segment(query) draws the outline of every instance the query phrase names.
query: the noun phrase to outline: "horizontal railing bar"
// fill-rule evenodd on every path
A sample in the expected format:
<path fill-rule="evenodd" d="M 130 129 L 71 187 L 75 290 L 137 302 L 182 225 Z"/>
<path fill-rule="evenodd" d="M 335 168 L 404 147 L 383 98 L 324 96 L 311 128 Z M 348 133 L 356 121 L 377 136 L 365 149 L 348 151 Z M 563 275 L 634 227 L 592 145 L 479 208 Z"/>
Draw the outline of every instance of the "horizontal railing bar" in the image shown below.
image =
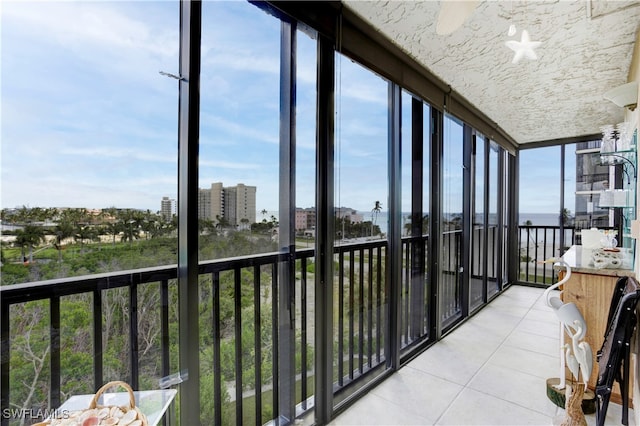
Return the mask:
<path fill-rule="evenodd" d="M 373 241 L 350 243 L 334 247 L 334 253 L 339 255 L 337 259 L 339 274 L 336 284 L 341 289 L 340 294 L 338 325 L 339 332 L 337 369 L 340 374 L 334 385 L 336 390 L 361 382 L 367 374 L 384 368 L 386 356 L 381 345 L 386 337 L 385 324 L 388 296 L 383 277 L 389 241 L 382 239 Z M 162 283 L 163 323 L 168 321 L 168 281 L 177 278 L 177 265 L 162 266 L 5 286 L 0 286 L 0 298 L 5 306 L 40 299 L 48 299 L 74 294 L 91 292 L 99 298 L 93 302 L 96 308 L 101 304 L 101 290 L 130 286 L 131 298 L 136 299 L 136 286 L 151 283 Z M 219 344 L 220 336 L 219 299 L 220 272 L 234 271 L 235 317 L 235 351 L 238 356 L 241 351 L 241 319 L 239 303 L 240 288 L 249 285 L 253 287 L 256 316 L 254 320 L 256 330 L 260 331 L 260 295 L 255 293 L 260 283 L 260 267 L 269 266 L 272 270 L 271 292 L 273 303 L 277 304 L 277 270 L 281 262 L 291 260 L 288 254 L 274 252 L 205 261 L 198 265 L 198 275 L 212 274 L 213 285 L 214 335 Z M 218 379 L 215 384 L 214 403 L 217 421 L 222 411 L 220 349 L 214 342 L 214 372 Z M 242 362 L 237 355 L 235 370 L 235 399 L 242 404 Z M 272 366 L 273 407 L 278 407 L 278 365 L 274 362 Z M 302 290 L 301 296 L 302 306 L 301 320 L 304 328 L 302 342 L 304 352 L 306 341 L 306 293 Z M 277 310 L 273 310 L 272 319 L 274 352 L 273 356 L 277 361 Z M 295 260 L 313 259 L 315 251 L 312 247 L 295 252 Z M 460 244 L 461 230 L 442 232 L 449 243 Z M 245 268 L 254 268 L 253 283 L 245 284 L 240 278 L 240 271 Z M 406 250 L 413 249 L 406 244 L 413 242 L 423 244 L 430 237 L 426 235 L 421 237 L 404 237 L 402 241 Z M 414 342 L 407 333 L 406 347 L 412 347 L 414 343 L 422 343 L 427 336 L 421 336 Z M 301 376 L 302 382 L 306 381 L 306 352 L 303 357 Z M 168 332 L 163 329 L 163 352 L 168 347 Z M 255 415 L 259 417 L 260 409 L 265 402 L 258 399 Z M 306 285 L 306 266 L 300 278 L 302 285 Z M 260 383 L 261 369 L 256 367 L 256 383 Z M 236 404 L 236 417 L 242 414 L 242 405 Z M 162 360 L 164 369 L 169 367 L 168 356 Z M 302 400 L 306 399 L 306 383 L 303 383 Z M 454 311 L 452 317 L 457 317 L 459 307 L 451 307 Z M 260 364 L 261 354 L 257 351 L 255 361 Z M 136 366 L 131 365 L 132 374 L 137 377 Z M 130 300 L 130 306 L 135 307 L 139 300 Z M 411 262 L 411 255 L 407 252 L 407 268 Z M 409 313 L 410 306 L 405 302 L 405 315 Z M 443 275 L 449 278 L 448 271 L 442 271 Z M 138 360 L 131 359 L 132 363 L 138 365 Z M 134 326 L 131 335 L 137 334 Z M 532 226 L 531 230 L 544 228 Z M 457 272 L 451 272 L 452 279 Z M 407 288 L 407 298 L 411 290 Z M 553 230 L 559 227 L 546 227 Z M 260 391 L 260 384 L 255 388 Z"/>
<path fill-rule="evenodd" d="M 383 247 L 387 246 L 387 239 L 381 239 L 379 240 L 372 240 L 363 242 L 359 242 L 349 243 L 337 245 L 334 248 L 334 253 L 350 252 L 354 252 L 363 249 L 373 247 Z"/>
<path fill-rule="evenodd" d="M 141 284 L 173 279 L 177 279 L 177 264 L 172 264 L 145 268 L 72 277 L 0 286 L 0 295 L 6 304 L 21 303 L 34 300 L 47 299 L 55 295 L 61 296 L 114 288 L 129 286 L 133 280 Z M 199 274 L 225 271 L 230 269 L 265 265 L 286 260 L 284 254 L 277 252 L 262 254 L 248 255 L 202 262 L 199 265 Z M 387 240 L 370 241 L 344 244 L 334 247 L 334 253 L 353 252 L 361 248 L 383 247 L 387 246 Z M 529 230 L 542 229 L 546 230 L 559 229 L 559 226 L 549 225 L 518 225 L 519 229 L 524 231 Z M 311 258 L 314 254 L 314 248 L 296 250 L 296 259 Z M 413 241 L 423 237 L 404 237 L 402 241 Z M 442 232 L 444 234 L 451 234 L 460 233 L 459 230 Z M 568 231 L 579 231 L 573 227 L 563 227 Z"/>
<path fill-rule="evenodd" d="M 141 284 L 161 281 L 165 279 L 174 279 L 178 276 L 175 264 L 173 270 L 168 267 L 157 267 L 153 273 L 134 271 L 101 274 L 66 278 L 5 286 L 0 286 L 0 297 L 10 304 L 20 303 L 49 298 L 55 295 L 64 296 L 109 289 L 129 286 L 134 280 Z"/>
<path fill-rule="evenodd" d="M 140 284 L 152 283 L 177 278 L 177 264 L 89 275 L 0 286 L 0 296 L 7 304 L 11 304 L 49 298 L 54 295 L 62 296 L 128 286 L 134 281 Z M 277 262 L 288 260 L 288 254 L 272 253 L 242 256 L 202 262 L 199 265 L 198 275 L 216 272 L 221 272 L 239 268 L 268 265 Z M 314 249 L 303 249 L 296 251 L 296 259 L 313 257 Z"/>

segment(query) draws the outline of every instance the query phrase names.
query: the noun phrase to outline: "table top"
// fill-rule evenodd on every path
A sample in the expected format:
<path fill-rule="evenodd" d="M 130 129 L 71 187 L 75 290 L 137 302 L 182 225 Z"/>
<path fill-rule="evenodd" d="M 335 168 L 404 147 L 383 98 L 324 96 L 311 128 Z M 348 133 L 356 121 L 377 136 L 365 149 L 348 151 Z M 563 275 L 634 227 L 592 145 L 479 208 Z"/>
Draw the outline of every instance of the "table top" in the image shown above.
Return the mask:
<path fill-rule="evenodd" d="M 172 389 L 160 390 L 134 391 L 136 406 L 147 418 L 149 426 L 153 426 L 159 423 L 175 397 L 177 390 Z M 62 405 L 58 408 L 57 413 L 63 413 L 84 410 L 88 408 L 95 394 L 87 394 L 83 395 L 75 395 L 71 397 Z M 98 400 L 99 405 L 109 406 L 113 405 L 122 406 L 129 406 L 129 394 L 126 392 L 118 392 L 114 393 L 103 393 Z"/>
<path fill-rule="evenodd" d="M 586 273 L 598 275 L 619 276 L 635 276 L 633 269 L 633 263 L 634 261 L 632 253 L 629 249 L 621 248 L 619 252 L 603 252 L 602 249 L 592 249 L 586 248 L 580 245 L 574 245 L 561 257 L 571 268 L 574 273 Z M 601 268 L 594 260 L 599 254 L 609 255 L 618 259 L 617 267 L 613 267 L 610 262 L 608 262 L 604 259 Z"/>

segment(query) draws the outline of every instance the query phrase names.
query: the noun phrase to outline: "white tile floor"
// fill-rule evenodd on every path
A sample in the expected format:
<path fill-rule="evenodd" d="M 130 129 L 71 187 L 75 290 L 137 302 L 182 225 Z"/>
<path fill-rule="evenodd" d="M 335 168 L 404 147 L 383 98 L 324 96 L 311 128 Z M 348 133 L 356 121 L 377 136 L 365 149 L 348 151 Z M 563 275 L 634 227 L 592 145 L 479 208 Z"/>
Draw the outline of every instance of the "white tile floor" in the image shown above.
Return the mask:
<path fill-rule="evenodd" d="M 546 396 L 546 379 L 559 376 L 558 341 L 558 323 L 556 317 L 544 303 L 541 289 L 513 286 L 468 321 L 368 393 L 333 421 L 331 425 L 545 425 L 558 424 L 563 418 L 564 411 L 553 404 Z M 607 425 L 621 424 L 621 406 L 611 403 L 607 415 Z M 595 425 L 595 414 L 585 416 L 589 425 Z M 634 412 L 630 410 L 630 424 L 634 425 Z"/>

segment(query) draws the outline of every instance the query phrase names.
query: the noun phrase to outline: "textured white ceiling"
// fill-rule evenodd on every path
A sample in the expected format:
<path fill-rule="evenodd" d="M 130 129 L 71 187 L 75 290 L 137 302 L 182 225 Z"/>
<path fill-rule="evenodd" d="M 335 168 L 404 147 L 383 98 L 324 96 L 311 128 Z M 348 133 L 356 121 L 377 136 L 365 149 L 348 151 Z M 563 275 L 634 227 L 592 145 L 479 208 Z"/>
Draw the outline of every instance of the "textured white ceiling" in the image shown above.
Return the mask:
<path fill-rule="evenodd" d="M 435 29 L 440 1 L 377 1 L 345 0 L 344 4 L 367 21 L 487 115 L 519 143 L 559 139 L 599 133 L 601 125 L 618 123 L 624 119 L 624 110 L 603 99 L 603 92 L 627 82 L 633 49 L 640 23 L 640 1 L 603 1 L 599 0 L 557 1 L 481 1 L 465 24 L 450 35 L 437 35 Z M 528 31 L 532 41 L 541 41 L 542 45 L 537 49 L 538 61 L 524 59 L 516 64 L 511 63 L 514 52 L 504 45 L 507 40 L 519 40 L 523 29 Z M 515 36 L 508 37 L 509 24 L 515 24 L 518 31 Z"/>

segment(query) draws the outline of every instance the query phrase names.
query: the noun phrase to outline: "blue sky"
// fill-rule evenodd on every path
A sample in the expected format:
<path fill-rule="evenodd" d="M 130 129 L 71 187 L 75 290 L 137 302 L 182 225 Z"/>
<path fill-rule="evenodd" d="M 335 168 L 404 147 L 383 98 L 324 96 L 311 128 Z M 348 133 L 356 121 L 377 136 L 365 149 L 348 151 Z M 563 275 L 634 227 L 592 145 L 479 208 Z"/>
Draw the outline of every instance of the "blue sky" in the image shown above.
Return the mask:
<path fill-rule="evenodd" d="M 177 81 L 158 74 L 162 71 L 178 74 L 178 2 L 3 2 L 2 15 L 2 171 L 1 206 L 135 207 L 158 210 L 161 196 L 175 197 L 177 181 Z M 227 187 L 240 183 L 257 186 L 257 209 L 278 210 L 279 37 L 280 21 L 245 2 L 205 2 L 203 8 L 200 161 L 200 188 L 221 180 Z M 386 85 L 381 79 L 346 60 L 342 70 L 341 108 L 344 113 L 341 131 L 341 177 L 340 204 L 369 210 L 376 199 L 386 197 L 385 177 L 375 169 L 386 162 Z M 298 206 L 314 205 L 315 163 L 315 41 L 299 32 L 297 114 Z"/>
<path fill-rule="evenodd" d="M 560 183 L 561 151 L 560 146 L 530 150 L 524 150 L 520 152 L 520 212 L 525 213 L 560 213 Z M 575 172 L 576 162 L 575 145 L 567 145 L 565 149 L 565 207 L 575 214 L 575 201 L 576 179 Z"/>
<path fill-rule="evenodd" d="M 176 182 L 177 86 L 175 81 L 158 74 L 160 70 L 176 72 L 178 52 L 177 4 L 166 2 L 156 4 L 100 2 L 85 3 L 67 2 L 2 2 L 2 172 L 1 207 L 36 206 L 107 207 L 111 205 L 159 209 L 160 196 L 173 194 Z"/>
<path fill-rule="evenodd" d="M 113 206 L 158 210 L 162 196 L 176 197 L 177 181 L 177 81 L 159 74 L 159 70 L 178 74 L 179 5 L 172 1 L 38 2 L 1 2 L 1 166 L 0 207 L 39 206 L 61 206 L 99 208 Z M 241 183 L 257 186 L 257 210 L 278 211 L 279 38 L 281 25 L 276 18 L 243 1 L 203 2 L 200 162 L 200 188 L 221 181 L 226 187 Z M 345 58 L 338 56 L 337 123 L 338 148 L 336 204 L 369 212 L 378 199 L 387 210 L 387 85 L 384 80 Z M 297 127 L 297 206 L 309 207 L 315 204 L 315 41 L 302 33 L 298 34 Z M 458 187 L 454 184 L 446 204 L 455 211 Z M 542 194 L 532 199 L 531 207 L 542 208 L 549 197 Z M 455 163 L 444 173 L 451 173 L 453 183 L 462 169 Z M 538 185 L 551 176 L 541 168 L 534 181 Z M 408 209 L 411 200 L 403 199 L 403 211 Z"/>

